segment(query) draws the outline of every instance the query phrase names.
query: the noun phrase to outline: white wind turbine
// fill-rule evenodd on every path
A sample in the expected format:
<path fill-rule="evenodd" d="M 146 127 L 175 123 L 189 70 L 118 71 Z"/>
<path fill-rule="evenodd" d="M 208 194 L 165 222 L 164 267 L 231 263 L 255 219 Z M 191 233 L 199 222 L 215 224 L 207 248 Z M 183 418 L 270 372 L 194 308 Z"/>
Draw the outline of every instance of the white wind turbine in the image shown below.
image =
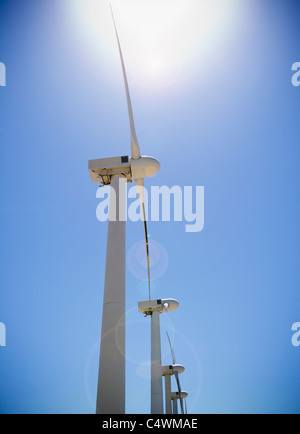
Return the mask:
<path fill-rule="evenodd" d="M 186 399 L 188 397 L 188 393 L 182 390 L 180 395 L 179 392 L 172 392 L 171 395 L 171 399 L 173 403 L 173 414 L 178 414 L 178 406 L 177 404 L 178 400 Z M 184 413 L 185 412 L 181 413 L 184 414 Z"/>
<path fill-rule="evenodd" d="M 165 376 L 166 390 L 166 404 L 168 398 L 168 409 L 169 411 L 171 406 L 170 399 L 173 400 L 173 410 L 175 408 L 178 413 L 177 406 L 177 400 L 180 399 L 181 413 L 184 414 L 183 400 L 188 396 L 186 392 L 183 392 L 181 386 L 179 378 L 179 374 L 181 374 L 186 369 L 181 365 L 176 365 L 176 359 L 174 351 L 171 342 L 168 332 L 167 331 L 167 336 L 169 343 L 172 357 L 173 365 L 169 366 L 167 370 L 166 369 L 167 375 L 165 374 L 163 369 L 163 375 Z M 168 372 L 172 372 L 176 379 L 177 384 L 178 392 L 172 394 L 170 389 L 171 387 L 171 381 L 170 374 L 168 375 Z M 170 396 L 171 393 L 171 398 Z"/>
<path fill-rule="evenodd" d="M 172 299 L 161 299 L 157 300 L 142 301 L 138 303 L 139 311 L 146 316 L 151 316 L 151 414 L 163 414 L 163 401 L 162 378 L 161 348 L 160 325 L 160 314 L 176 310 L 179 306 L 179 301 Z"/>
<path fill-rule="evenodd" d="M 157 173 L 161 164 L 153 158 L 141 156 L 140 149 L 136 134 L 128 83 L 122 51 L 113 13 L 111 9 L 121 62 L 129 116 L 131 136 L 131 156 L 114 157 L 89 161 L 89 171 L 93 182 L 111 186 L 110 193 L 109 216 L 106 264 L 102 319 L 100 355 L 96 414 L 125 414 L 125 408 L 125 224 L 126 182 L 135 181 L 141 205 L 141 212 L 144 226 L 148 271 L 149 296 L 150 300 L 150 272 L 149 247 L 144 199 L 144 178 L 150 177 Z"/>
<path fill-rule="evenodd" d="M 171 378 L 175 373 L 176 372 L 179 374 L 183 373 L 185 369 L 183 365 L 176 364 L 172 364 L 174 365 L 163 366 L 162 371 L 162 375 L 165 379 L 165 413 L 168 414 L 172 414 L 171 385 Z"/>

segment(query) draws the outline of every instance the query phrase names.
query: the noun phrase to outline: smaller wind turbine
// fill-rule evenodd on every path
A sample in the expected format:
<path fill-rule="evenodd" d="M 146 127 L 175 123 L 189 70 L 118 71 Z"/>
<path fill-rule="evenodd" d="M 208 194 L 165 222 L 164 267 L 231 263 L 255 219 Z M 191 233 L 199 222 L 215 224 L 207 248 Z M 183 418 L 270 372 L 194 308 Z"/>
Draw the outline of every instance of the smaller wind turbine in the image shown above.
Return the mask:
<path fill-rule="evenodd" d="M 181 409 L 181 413 L 184 414 L 183 400 L 181 386 L 179 378 L 179 373 L 177 369 L 175 370 L 174 371 L 174 375 L 176 379 L 178 390 L 178 396 L 180 400 Z M 175 355 L 168 332 L 167 331 L 167 335 L 169 343 L 172 356 L 173 364 L 173 366 L 177 366 L 176 363 L 176 359 Z M 181 366 L 183 365 L 178 365 Z"/>
<path fill-rule="evenodd" d="M 176 310 L 179 306 L 179 301 L 172 299 L 160 299 L 156 300 L 144 301 L 138 303 L 139 312 L 144 314 L 146 316 L 151 316 L 151 414 L 163 414 L 163 402 L 162 379 L 161 347 L 160 326 L 160 314 Z"/>
<path fill-rule="evenodd" d="M 168 414 L 172 414 L 172 409 L 171 390 L 171 378 L 175 373 L 176 372 L 179 374 L 183 373 L 185 369 L 183 365 L 175 364 L 167 366 L 163 366 L 162 371 L 162 376 L 165 377 L 165 413 Z"/>
<path fill-rule="evenodd" d="M 179 392 L 173 392 L 171 393 L 171 397 L 173 404 L 173 414 L 178 414 L 178 406 L 177 404 L 178 400 L 186 399 L 188 397 L 188 393 L 185 391 L 181 391 L 180 395 Z M 184 413 L 185 412 L 181 413 L 184 414 Z"/>

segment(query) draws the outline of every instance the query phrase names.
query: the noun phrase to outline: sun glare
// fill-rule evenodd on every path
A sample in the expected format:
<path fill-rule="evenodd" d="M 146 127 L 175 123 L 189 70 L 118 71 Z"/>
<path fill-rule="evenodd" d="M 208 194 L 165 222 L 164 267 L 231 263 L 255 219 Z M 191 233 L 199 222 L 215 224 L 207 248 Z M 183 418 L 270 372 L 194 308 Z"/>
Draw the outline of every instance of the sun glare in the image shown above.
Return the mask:
<path fill-rule="evenodd" d="M 147 60 L 146 67 L 149 71 L 151 74 L 156 75 L 163 72 L 164 66 L 163 61 L 161 58 L 154 56 L 150 56 Z"/>
<path fill-rule="evenodd" d="M 232 20 L 238 0 L 175 0 L 111 0 L 112 5 L 128 72 L 138 83 L 151 88 L 168 86 L 178 77 L 183 65 L 194 62 L 205 51 L 212 48 L 217 40 L 222 40 L 222 26 L 228 25 L 228 20 Z M 80 40 L 88 45 L 95 55 L 99 49 L 105 51 L 106 55 L 114 58 L 118 57 L 116 42 L 108 0 L 65 0 L 68 10 L 81 33 Z"/>

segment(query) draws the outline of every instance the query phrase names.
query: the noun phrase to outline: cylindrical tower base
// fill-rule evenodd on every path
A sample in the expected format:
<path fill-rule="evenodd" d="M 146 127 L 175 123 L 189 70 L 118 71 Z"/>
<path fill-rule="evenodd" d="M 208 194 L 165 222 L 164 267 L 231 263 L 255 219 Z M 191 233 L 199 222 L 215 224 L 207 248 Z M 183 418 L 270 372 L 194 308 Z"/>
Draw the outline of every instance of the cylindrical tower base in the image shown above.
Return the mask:
<path fill-rule="evenodd" d="M 160 325 L 160 315 L 158 311 L 153 311 L 151 317 L 151 414 L 163 414 L 163 403 L 162 380 L 161 350 Z"/>
<path fill-rule="evenodd" d="M 165 375 L 165 410 L 166 414 L 172 414 L 171 394 L 171 376 L 169 375 Z"/>
<path fill-rule="evenodd" d="M 108 226 L 108 231 L 106 265 L 105 282 L 103 305 L 99 371 L 96 414 L 125 414 L 125 219 L 122 217 L 125 215 L 126 181 L 122 176 L 116 176 L 112 178 L 110 197 L 110 220 Z"/>

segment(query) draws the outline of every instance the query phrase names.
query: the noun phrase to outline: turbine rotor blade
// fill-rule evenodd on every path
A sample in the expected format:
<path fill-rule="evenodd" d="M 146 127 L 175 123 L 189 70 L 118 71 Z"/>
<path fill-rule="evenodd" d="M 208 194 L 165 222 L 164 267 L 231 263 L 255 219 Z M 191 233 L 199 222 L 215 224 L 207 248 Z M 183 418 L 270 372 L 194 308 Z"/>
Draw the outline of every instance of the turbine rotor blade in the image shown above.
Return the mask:
<path fill-rule="evenodd" d="M 182 397 L 181 391 L 182 391 L 179 378 L 179 375 L 177 371 L 174 371 L 174 373 L 176 380 L 178 388 L 178 393 L 180 401 L 181 411 L 182 414 L 184 414 L 183 400 Z"/>
<path fill-rule="evenodd" d="M 144 197 L 144 180 L 142 179 L 136 179 L 135 181 L 138 194 L 140 201 L 141 210 L 144 229 L 144 230 L 146 249 L 147 260 L 148 276 L 149 298 L 150 301 L 151 297 L 151 286 L 150 265 L 149 244 L 147 225 L 146 216 Z"/>
<path fill-rule="evenodd" d="M 170 338 L 168 332 L 166 332 L 167 334 L 168 339 L 169 343 L 172 356 L 173 363 L 174 365 L 176 364 L 176 360 L 174 352 L 172 347 Z"/>
<path fill-rule="evenodd" d="M 182 414 L 184 414 L 183 401 L 181 394 L 181 387 L 179 379 L 179 375 L 177 371 L 173 369 L 174 375 L 175 376 L 178 388 L 178 392 L 180 401 L 181 409 Z M 170 338 L 168 332 L 166 332 L 167 334 L 168 339 L 172 356 L 173 361 L 173 365 L 176 365 L 176 361 L 175 354 L 173 350 Z"/>
<path fill-rule="evenodd" d="M 125 65 L 123 56 L 120 42 L 117 29 L 113 13 L 112 5 L 110 3 L 110 7 L 114 25 L 117 40 L 120 56 L 124 81 L 126 94 L 128 110 L 130 124 L 131 136 L 131 155 L 133 159 L 138 159 L 141 157 L 140 150 L 138 142 L 136 135 L 134 120 L 132 107 L 127 77 Z"/>

